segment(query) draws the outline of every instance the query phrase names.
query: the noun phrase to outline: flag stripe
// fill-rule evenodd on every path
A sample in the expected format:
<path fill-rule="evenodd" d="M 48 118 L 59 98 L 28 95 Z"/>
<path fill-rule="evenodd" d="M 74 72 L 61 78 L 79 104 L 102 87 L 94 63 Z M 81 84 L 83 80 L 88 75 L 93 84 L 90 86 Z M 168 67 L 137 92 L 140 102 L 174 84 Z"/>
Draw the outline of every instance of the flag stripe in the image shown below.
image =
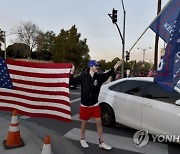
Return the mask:
<path fill-rule="evenodd" d="M 16 106 L 10 105 L 12 106 L 3 107 L 7 104 L 0 104 L 0 110 L 6 110 L 13 111 L 15 108 L 18 112 L 18 113 L 29 116 L 34 117 L 44 117 L 48 118 L 55 119 L 67 122 L 71 122 L 71 116 L 67 114 L 57 114 L 51 113 L 53 114 L 47 114 L 50 113 L 46 110 L 42 110 L 45 112 L 42 113 L 36 112 L 40 110 L 35 111 L 37 110 L 33 110 L 33 113 L 32 110 L 23 110 L 25 109 L 20 107 L 22 106 Z"/>
<path fill-rule="evenodd" d="M 29 112 L 37 114 L 35 113 L 39 114 L 37 113 L 41 114 L 39 113 L 51 114 L 49 115 L 53 114 L 57 116 L 68 117 L 66 118 L 70 119 L 70 115 L 68 114 L 64 114 L 66 113 L 59 112 L 55 110 L 51 111 L 53 110 L 46 109 L 42 110 L 37 109 L 33 109 L 22 106 L 15 104 L 0 103 L 0 108 L 2 105 L 2 107 L 6 106 L 4 107 L 11 107 L 21 110 L 25 112 Z"/>
<path fill-rule="evenodd" d="M 57 72 L 55 72 L 51 74 L 47 74 L 47 72 L 46 70 L 43 74 L 42 72 L 40 73 L 41 72 L 35 73 L 31 73 L 33 72 L 26 71 L 26 73 L 22 71 L 13 70 L 9 69 L 9 73 L 11 74 L 25 76 L 37 77 L 44 78 L 69 78 L 69 73 L 66 73 L 67 72 L 68 72 L 66 69 L 65 73 L 60 73 L 58 69 L 58 73 L 60 74 L 55 74 Z M 36 71 L 38 71 L 37 69 Z"/>
<path fill-rule="evenodd" d="M 69 85 L 70 84 L 61 82 L 57 83 L 52 83 L 38 82 L 24 80 L 12 79 L 10 80 L 14 83 L 20 83 L 28 85 L 40 86 L 45 87 L 62 87 L 69 88 Z"/>
<path fill-rule="evenodd" d="M 24 91 L 14 90 L 2 88 L 0 88 L 0 91 L 3 92 L 3 91 L 7 93 L 7 95 L 12 96 L 10 95 L 17 94 L 26 96 L 39 98 L 44 99 L 44 98 L 47 99 L 55 99 L 59 100 L 57 99 L 63 100 L 68 102 L 69 100 L 69 94 L 67 94 L 68 96 L 63 95 L 65 94 L 61 95 L 55 95 L 45 94 L 45 95 L 37 93 L 31 93 Z M 1 92 L 0 94 L 1 96 Z"/>
<path fill-rule="evenodd" d="M 47 88 L 47 87 L 37 86 L 27 85 L 25 84 L 13 83 L 14 87 L 22 87 L 26 89 L 29 89 L 34 90 L 34 89 L 38 91 L 47 91 L 47 90 L 50 92 L 54 92 L 52 91 L 58 92 L 62 92 L 60 91 L 67 92 L 68 94 L 69 90 L 70 89 L 63 87 L 48 87 L 48 90 Z"/>
<path fill-rule="evenodd" d="M 63 97 L 61 100 L 57 99 L 42 98 L 32 97 L 27 96 L 23 95 L 15 94 L 13 93 L 1 92 L 1 95 L 4 95 L 0 97 L 2 98 L 0 99 L 4 98 L 5 99 L 17 100 L 21 102 L 26 102 L 27 100 L 27 103 L 36 104 L 43 104 L 41 105 L 47 104 L 47 106 L 51 105 L 60 106 L 58 107 L 66 106 L 63 108 L 66 108 L 70 106 L 71 105 L 67 102 L 69 101 L 63 100 Z M 50 104 L 48 105 L 47 103 L 52 103 Z M 53 103 L 57 103 L 55 104 L 51 104 Z"/>
<path fill-rule="evenodd" d="M 39 93 L 37 94 L 50 95 L 63 95 L 68 96 L 70 95 L 66 92 L 62 91 L 45 91 L 30 89 L 23 88 L 15 86 L 14 87 L 15 90 L 24 91 L 29 92 L 27 93 L 32 93 L 36 94 Z"/>
<path fill-rule="evenodd" d="M 36 77 L 30 77 L 22 76 L 18 75 L 10 74 L 10 77 L 13 79 L 25 80 L 30 81 L 40 82 L 51 83 L 57 83 L 62 82 L 70 84 L 69 83 L 69 79 L 67 78 L 44 78 L 38 77 L 40 78 Z"/>
<path fill-rule="evenodd" d="M 37 102 L 35 105 L 29 104 L 28 104 L 27 100 L 26 103 L 23 103 L 18 100 L 17 101 L 13 100 L 9 100 L 5 98 L 6 99 L 0 99 L 1 102 L 4 103 L 16 105 L 19 105 L 25 107 L 29 109 L 39 109 L 41 110 L 46 109 L 54 111 L 62 112 L 66 114 L 70 114 L 70 110 L 67 110 L 62 107 L 63 106 L 59 106 L 55 105 L 58 107 L 56 107 L 52 104 L 47 105 L 41 104 L 38 105 Z"/>
<path fill-rule="evenodd" d="M 16 60 L 12 60 L 8 59 L 7 61 L 8 67 L 9 69 L 9 65 L 21 66 L 28 67 L 31 69 L 32 68 L 44 68 L 45 70 L 48 69 L 56 69 L 56 68 L 60 70 L 61 69 L 67 69 L 69 70 L 72 66 L 72 64 L 64 63 L 45 63 L 33 62 L 29 62 Z"/>

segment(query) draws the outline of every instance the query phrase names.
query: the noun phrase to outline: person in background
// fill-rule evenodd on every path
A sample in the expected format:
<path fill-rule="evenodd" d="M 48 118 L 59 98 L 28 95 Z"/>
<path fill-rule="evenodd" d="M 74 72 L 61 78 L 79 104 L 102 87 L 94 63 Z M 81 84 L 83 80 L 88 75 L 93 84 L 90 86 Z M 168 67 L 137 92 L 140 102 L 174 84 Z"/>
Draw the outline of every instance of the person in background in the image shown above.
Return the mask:
<path fill-rule="evenodd" d="M 155 75 L 154 71 L 150 69 L 149 70 L 147 77 L 154 77 Z"/>
<path fill-rule="evenodd" d="M 81 130 L 81 136 L 80 143 L 82 147 L 86 148 L 90 147 L 89 146 L 85 139 L 85 133 L 86 125 L 89 119 L 93 117 L 94 118 L 96 123 L 99 140 L 99 147 L 108 150 L 110 150 L 112 147 L 104 142 L 103 137 L 103 132 L 101 118 L 101 111 L 100 107 L 98 103 L 98 98 L 101 86 L 113 73 L 121 64 L 121 61 L 118 61 L 113 68 L 106 73 L 98 73 L 98 63 L 94 60 L 90 60 L 88 64 L 88 71 L 75 78 L 74 79 L 73 75 L 75 71 L 75 67 L 73 66 L 71 70 L 71 74 L 70 79 L 71 82 L 76 83 L 81 85 L 81 97 L 80 114 L 79 114 L 81 121 L 82 119 Z"/>
<path fill-rule="evenodd" d="M 114 71 L 111 77 L 111 81 L 115 81 L 116 80 L 116 76 L 117 72 L 115 71 Z"/>

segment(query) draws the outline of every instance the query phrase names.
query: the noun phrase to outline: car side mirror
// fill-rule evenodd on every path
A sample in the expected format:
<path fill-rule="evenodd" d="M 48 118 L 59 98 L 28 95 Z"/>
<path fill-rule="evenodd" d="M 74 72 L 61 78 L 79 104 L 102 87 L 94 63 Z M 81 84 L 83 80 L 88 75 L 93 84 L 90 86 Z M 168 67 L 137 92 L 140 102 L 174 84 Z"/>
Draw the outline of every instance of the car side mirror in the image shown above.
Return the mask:
<path fill-rule="evenodd" d="M 179 106 L 180 106 L 180 99 L 176 101 L 175 104 Z"/>

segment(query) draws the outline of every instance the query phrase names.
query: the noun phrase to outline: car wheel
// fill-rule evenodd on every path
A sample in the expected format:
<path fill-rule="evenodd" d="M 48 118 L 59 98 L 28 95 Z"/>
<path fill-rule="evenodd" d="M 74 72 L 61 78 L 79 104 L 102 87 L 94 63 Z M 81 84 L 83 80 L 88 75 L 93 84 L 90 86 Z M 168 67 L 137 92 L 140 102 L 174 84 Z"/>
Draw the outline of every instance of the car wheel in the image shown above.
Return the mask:
<path fill-rule="evenodd" d="M 111 126 L 115 124 L 115 117 L 114 112 L 112 108 L 112 107 L 107 104 L 100 104 L 101 110 L 101 114 L 102 124 L 106 126 Z"/>

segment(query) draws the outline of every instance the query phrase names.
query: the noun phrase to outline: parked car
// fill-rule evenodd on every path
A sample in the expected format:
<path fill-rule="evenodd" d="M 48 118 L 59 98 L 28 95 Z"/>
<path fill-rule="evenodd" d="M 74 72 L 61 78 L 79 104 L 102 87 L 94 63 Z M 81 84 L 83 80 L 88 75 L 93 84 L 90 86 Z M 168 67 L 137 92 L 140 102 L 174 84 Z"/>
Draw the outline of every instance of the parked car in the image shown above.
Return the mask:
<path fill-rule="evenodd" d="M 176 135 L 180 133 L 180 81 L 177 85 L 172 92 L 167 91 L 161 87 L 156 83 L 154 83 L 152 77 L 136 77 L 132 78 L 126 78 L 118 80 L 102 86 L 99 97 L 99 102 L 101 107 L 102 117 L 102 123 L 107 126 L 114 125 L 112 124 L 119 123 L 139 130 L 143 129 L 147 129 L 151 134 L 167 134 Z"/>

